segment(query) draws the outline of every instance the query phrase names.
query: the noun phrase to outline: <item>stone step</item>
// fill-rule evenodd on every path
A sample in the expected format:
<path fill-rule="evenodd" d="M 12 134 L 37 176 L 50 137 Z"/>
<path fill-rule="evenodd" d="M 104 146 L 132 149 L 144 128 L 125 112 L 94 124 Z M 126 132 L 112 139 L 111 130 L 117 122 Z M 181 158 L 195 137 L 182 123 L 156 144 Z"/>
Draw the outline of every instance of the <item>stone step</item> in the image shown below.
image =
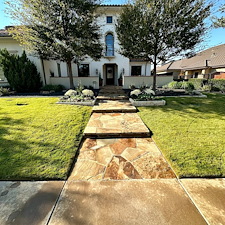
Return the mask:
<path fill-rule="evenodd" d="M 84 136 L 87 137 L 96 137 L 100 138 L 109 137 L 149 137 L 151 136 L 151 132 L 149 130 L 142 121 L 140 117 L 135 113 L 93 113 L 84 131 Z"/>
<path fill-rule="evenodd" d="M 97 100 L 127 100 L 129 99 L 126 95 L 122 94 L 123 95 L 115 94 L 100 94 L 97 96 Z"/>
<path fill-rule="evenodd" d="M 109 100 L 98 100 L 95 105 L 92 109 L 92 112 L 99 113 L 105 113 L 122 112 L 133 113 L 137 112 L 136 106 L 135 108 L 129 101 L 125 100 L 113 100 L 115 101 Z"/>

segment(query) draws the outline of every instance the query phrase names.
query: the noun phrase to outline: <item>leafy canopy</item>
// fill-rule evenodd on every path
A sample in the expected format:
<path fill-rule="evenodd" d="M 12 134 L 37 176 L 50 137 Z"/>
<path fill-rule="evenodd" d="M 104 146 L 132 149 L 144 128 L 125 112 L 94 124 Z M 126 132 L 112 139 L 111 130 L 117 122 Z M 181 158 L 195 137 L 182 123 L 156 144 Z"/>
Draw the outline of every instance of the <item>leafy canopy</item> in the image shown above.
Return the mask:
<path fill-rule="evenodd" d="M 16 27 L 11 31 L 15 38 L 27 47 L 27 49 L 37 53 L 45 59 L 57 59 L 62 61 L 66 61 L 74 60 L 78 61 L 83 59 L 87 55 L 95 59 L 99 59 L 101 56 L 102 48 L 98 38 L 100 38 L 99 29 L 95 19 L 94 12 L 97 6 L 96 1 L 82 0 L 44 0 L 46 1 L 38 0 L 14 0 L 7 2 L 8 6 L 7 12 L 22 25 Z"/>
<path fill-rule="evenodd" d="M 154 70 L 153 89 L 156 89 L 156 66 L 159 61 L 166 61 L 179 54 L 184 51 L 192 51 L 196 45 L 200 43 L 207 29 L 204 23 L 205 18 L 209 17 L 210 11 L 210 5 L 207 5 L 204 0 L 136 0 L 133 4 L 126 6 L 118 20 L 117 29 L 118 38 L 122 47 L 121 52 L 125 57 L 134 58 L 142 58 L 154 63 Z"/>
<path fill-rule="evenodd" d="M 212 18 L 214 19 L 213 23 L 214 21 L 214 27 L 217 28 L 221 28 L 219 27 L 225 28 L 225 17 L 223 16 L 219 18 Z M 223 4 L 219 10 L 220 12 L 224 14 L 225 12 L 225 3 L 224 6 Z"/>
<path fill-rule="evenodd" d="M 130 58 L 145 58 L 153 62 L 155 57 L 161 61 L 167 60 L 183 51 L 191 50 L 202 41 L 203 36 L 207 29 L 204 23 L 205 18 L 209 17 L 210 11 L 210 5 L 205 5 L 204 0 L 136 0 L 133 5 L 128 5 L 123 11 L 117 25 L 117 34 L 122 47 L 121 53 Z"/>

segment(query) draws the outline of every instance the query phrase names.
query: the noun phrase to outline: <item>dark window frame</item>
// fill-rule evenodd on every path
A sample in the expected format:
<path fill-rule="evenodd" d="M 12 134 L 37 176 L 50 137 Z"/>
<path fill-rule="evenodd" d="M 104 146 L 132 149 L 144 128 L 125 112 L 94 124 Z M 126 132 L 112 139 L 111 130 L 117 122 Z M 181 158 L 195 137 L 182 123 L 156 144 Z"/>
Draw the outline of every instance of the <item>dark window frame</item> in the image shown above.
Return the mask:
<path fill-rule="evenodd" d="M 141 65 L 134 65 L 132 66 L 131 67 L 131 76 L 140 76 L 141 75 L 142 67 Z"/>
<path fill-rule="evenodd" d="M 57 64 L 58 77 L 60 77 L 62 76 L 61 70 L 61 66 L 60 63 L 57 63 Z"/>
<path fill-rule="evenodd" d="M 106 16 L 106 23 L 108 24 L 112 24 L 113 22 L 113 17 L 111 16 Z"/>
<path fill-rule="evenodd" d="M 79 64 L 78 67 L 78 77 L 89 77 L 90 75 L 90 68 L 89 64 L 85 63 L 87 64 L 84 63 L 83 64 Z M 83 68 L 80 67 L 85 67 Z M 86 67 L 88 68 L 85 68 Z"/>

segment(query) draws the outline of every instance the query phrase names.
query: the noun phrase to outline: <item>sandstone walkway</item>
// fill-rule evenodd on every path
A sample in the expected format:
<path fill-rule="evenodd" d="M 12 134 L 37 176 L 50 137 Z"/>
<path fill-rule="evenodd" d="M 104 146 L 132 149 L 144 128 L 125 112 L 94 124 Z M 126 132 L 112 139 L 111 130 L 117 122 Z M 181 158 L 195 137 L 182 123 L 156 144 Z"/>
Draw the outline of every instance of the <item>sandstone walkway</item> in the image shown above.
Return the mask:
<path fill-rule="evenodd" d="M 168 225 L 196 225 L 207 224 L 208 222 L 185 188 L 185 184 L 192 189 L 191 186 L 192 181 L 181 183 L 151 138 L 151 133 L 136 113 L 136 109 L 129 102 L 126 96 L 120 88 L 111 87 L 106 87 L 101 89 L 96 106 L 93 107 L 93 112 L 88 124 L 84 132 L 85 139 L 80 149 L 79 154 L 73 170 L 66 184 L 49 224 L 52 225 L 69 225 L 73 224 L 82 225 L 90 224 L 95 225 Z M 218 222 L 225 217 L 220 214 Z M 197 199 L 199 193 L 195 193 Z M 200 199 L 204 203 L 204 197 Z M 209 213 L 206 208 L 205 214 Z M 195 192 L 198 185 L 196 183 Z"/>

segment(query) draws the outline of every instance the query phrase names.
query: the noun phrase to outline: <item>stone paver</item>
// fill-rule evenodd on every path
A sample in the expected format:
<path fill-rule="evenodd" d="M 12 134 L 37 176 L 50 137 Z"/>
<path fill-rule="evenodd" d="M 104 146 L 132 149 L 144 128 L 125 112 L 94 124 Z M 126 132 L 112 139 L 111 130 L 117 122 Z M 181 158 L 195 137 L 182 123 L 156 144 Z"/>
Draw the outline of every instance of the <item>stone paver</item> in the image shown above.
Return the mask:
<path fill-rule="evenodd" d="M 122 94 L 110 94 L 112 93 L 106 94 L 108 93 L 102 94 L 101 93 L 97 96 L 97 100 L 128 100 L 128 97 L 126 95 Z"/>
<path fill-rule="evenodd" d="M 69 180 L 115 180 L 138 179 L 145 179 L 168 178 L 175 178 L 175 175 L 170 167 L 154 143 L 150 138 L 134 138 L 112 139 L 91 139 L 87 138 L 82 146 L 76 163 Z"/>
<path fill-rule="evenodd" d="M 69 225 L 74 224 L 81 225 L 85 225 L 89 224 L 94 225 L 147 225 L 205 225 L 206 223 L 179 184 L 175 179 L 160 179 L 155 180 L 149 180 L 145 181 L 141 180 L 123 181 L 89 181 L 67 182 L 66 186 L 61 196 L 55 211 L 49 225 Z"/>
<path fill-rule="evenodd" d="M 149 137 L 150 133 L 148 129 L 142 121 L 140 117 L 135 113 L 93 113 L 84 131 L 85 138 L 86 137 Z"/>
<path fill-rule="evenodd" d="M 46 224 L 49 218 L 63 187 L 64 182 L 60 181 L 56 181 L 30 182 L 5 182 L 3 180 L 0 184 L 0 225 L 42 225 Z"/>
<path fill-rule="evenodd" d="M 122 112 L 135 113 L 137 111 L 136 107 L 133 106 L 129 101 L 125 100 L 114 100 L 116 101 L 108 100 L 99 100 L 101 101 L 97 101 L 95 105 L 92 109 L 92 112 L 98 113 L 115 112 Z"/>
<path fill-rule="evenodd" d="M 225 223 L 225 179 L 182 179 L 181 181 L 189 193 L 195 203 L 205 217 L 209 223 L 211 225 L 224 225 Z"/>

